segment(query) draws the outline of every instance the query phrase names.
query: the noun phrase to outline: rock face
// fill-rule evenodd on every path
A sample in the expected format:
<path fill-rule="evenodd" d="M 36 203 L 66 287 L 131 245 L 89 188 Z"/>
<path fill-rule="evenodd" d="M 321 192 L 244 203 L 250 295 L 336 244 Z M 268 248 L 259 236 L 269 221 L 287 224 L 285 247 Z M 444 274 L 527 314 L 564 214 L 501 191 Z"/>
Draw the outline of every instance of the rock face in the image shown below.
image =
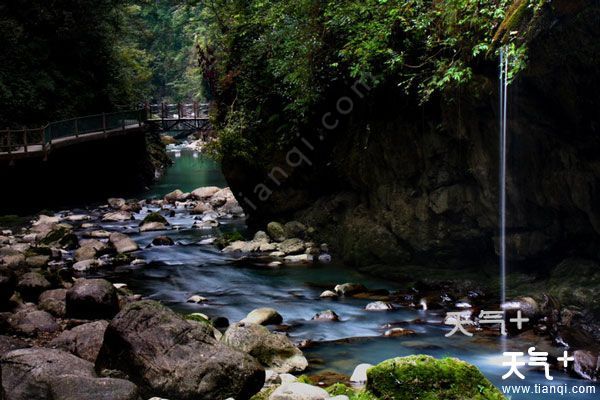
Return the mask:
<path fill-rule="evenodd" d="M 230 397 L 241 400 L 248 399 L 262 388 L 265 377 L 264 371 L 257 362 L 247 355 L 232 349 L 210 337 L 205 330 L 191 324 L 157 302 L 143 301 L 129 304 L 112 320 L 106 331 L 103 345 L 96 363 L 96 370 L 109 369 L 124 371 L 133 382 L 137 383 L 145 397 L 158 396 L 182 400 L 205 399 L 224 400 Z"/>
<path fill-rule="evenodd" d="M 107 321 L 100 320 L 91 323 L 80 325 L 70 330 L 64 331 L 57 337 L 50 342 L 50 346 L 69 352 L 83 359 L 94 363 L 102 345 L 105 331 L 108 325 Z"/>
<path fill-rule="evenodd" d="M 256 221 L 263 222 L 290 215 L 311 226 L 319 227 L 319 234 L 349 261 L 357 265 L 439 263 L 457 266 L 495 259 L 495 237 L 497 229 L 498 179 L 498 116 L 495 57 L 490 57 L 486 68 L 481 68 L 472 81 L 486 84 L 466 87 L 459 99 L 442 96 L 423 108 L 411 97 L 402 98 L 402 112 L 396 105 L 400 94 L 387 82 L 363 99 L 356 99 L 351 121 L 344 123 L 328 143 L 321 143 L 314 131 L 321 127 L 313 126 L 302 134 L 310 143 L 320 143 L 318 152 L 305 151 L 312 164 L 287 171 L 286 184 L 279 186 L 271 184 L 272 194 L 267 201 L 258 201 L 254 191 L 274 167 L 284 166 L 281 161 L 293 145 L 282 150 L 261 148 L 260 157 L 268 161 L 263 168 L 226 158 L 222 165 L 233 192 L 256 203 L 257 210 L 240 201 L 246 212 Z M 597 140 L 600 100 L 596 94 L 600 88 L 600 67 L 594 55 L 600 53 L 599 5 L 595 1 L 554 2 L 542 8 L 539 18 L 528 26 L 517 26 L 514 30 L 526 34 L 528 66 L 514 83 L 510 100 L 515 112 L 509 113 L 508 184 L 508 255 L 513 261 L 535 262 L 549 255 L 577 252 L 579 256 L 592 256 L 600 238 L 600 171 L 597 167 L 600 144 Z M 328 92 L 326 98 L 339 98 L 340 92 Z M 336 106 L 330 102 L 320 106 L 328 109 Z M 570 13 L 559 12 L 562 7 L 573 9 Z"/>
<path fill-rule="evenodd" d="M 137 387 L 130 382 L 118 379 L 98 378 L 94 371 L 93 364 L 63 351 L 39 348 L 31 348 L 12 351 L 4 355 L 0 361 L 2 373 L 2 390 L 7 400 L 45 400 L 49 399 L 76 400 L 85 398 L 107 400 L 139 400 Z"/>
<path fill-rule="evenodd" d="M 248 323 L 239 323 L 229 327 L 223 336 L 222 341 L 233 348 L 240 350 L 256 358 L 264 367 L 279 373 L 300 372 L 306 369 L 308 362 L 301 352 L 285 335 L 272 333 L 266 328 L 260 325 Z"/>
<path fill-rule="evenodd" d="M 102 279 L 81 279 L 76 281 L 72 288 L 67 291 L 66 298 L 66 311 L 68 316 L 73 318 L 94 319 L 112 318 L 119 310 L 119 304 L 116 290 L 110 282 Z"/>
<path fill-rule="evenodd" d="M 399 400 L 413 400 L 417 398 L 430 398 L 488 400 L 500 400 L 505 398 L 500 391 L 491 384 L 477 368 L 465 362 L 452 358 L 438 360 L 430 356 L 418 355 L 417 356 L 401 357 L 387 360 L 367 370 L 367 389 L 379 398 Z"/>

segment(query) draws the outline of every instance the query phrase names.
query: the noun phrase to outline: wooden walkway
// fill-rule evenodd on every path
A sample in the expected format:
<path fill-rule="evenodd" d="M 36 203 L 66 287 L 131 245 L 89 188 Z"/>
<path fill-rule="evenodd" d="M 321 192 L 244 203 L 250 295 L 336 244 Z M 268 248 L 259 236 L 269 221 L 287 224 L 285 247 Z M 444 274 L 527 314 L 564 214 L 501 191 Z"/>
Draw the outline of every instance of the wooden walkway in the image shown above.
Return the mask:
<path fill-rule="evenodd" d="M 55 149 L 79 143 L 140 132 L 148 126 L 163 131 L 172 131 L 189 132 L 206 129 L 209 123 L 208 118 L 208 105 L 196 103 L 190 104 L 163 104 L 157 105 L 146 105 L 143 109 L 107 114 L 100 114 L 54 122 L 40 128 L 31 129 L 25 128 L 0 130 L 0 161 L 13 161 L 26 158 L 38 158 L 47 159 L 48 155 Z"/>

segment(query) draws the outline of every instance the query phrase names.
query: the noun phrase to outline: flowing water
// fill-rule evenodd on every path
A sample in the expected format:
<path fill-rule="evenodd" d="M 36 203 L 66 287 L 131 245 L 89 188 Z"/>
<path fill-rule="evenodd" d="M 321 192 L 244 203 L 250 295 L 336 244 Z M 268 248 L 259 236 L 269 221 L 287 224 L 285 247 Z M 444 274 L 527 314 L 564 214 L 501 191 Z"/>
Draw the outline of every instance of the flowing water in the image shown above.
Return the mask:
<path fill-rule="evenodd" d="M 111 280 L 127 283 L 133 291 L 163 302 L 175 310 L 184 313 L 200 312 L 211 316 L 223 316 L 232 321 L 239 320 L 252 310 L 259 307 L 274 307 L 282 314 L 289 334 L 294 341 L 309 339 L 317 343 L 303 350 L 310 363 L 309 373 L 329 371 L 351 374 L 355 366 L 365 362 L 374 364 L 392 357 L 423 353 L 438 357 L 454 356 L 475 364 L 495 385 L 526 384 L 533 390 L 533 384 L 552 385 L 587 385 L 591 383 L 571 378 L 557 371 L 551 371 L 555 377 L 553 382 L 546 381 L 541 370 L 528 370 L 527 366 L 519 369 L 526 374 L 525 382 L 513 377 L 503 382 L 501 377 L 509 369 L 502 366 L 502 345 L 497 336 L 476 335 L 469 338 L 459 333 L 448 338 L 443 335 L 451 328 L 442 324 L 444 313 L 440 311 L 398 307 L 395 311 L 369 312 L 363 308 L 371 301 L 366 299 L 344 298 L 334 300 L 318 298 L 322 291 L 343 282 L 359 282 L 371 289 L 399 289 L 392 281 L 362 275 L 338 263 L 286 267 L 271 269 L 237 261 L 219 251 L 208 242 L 215 232 L 192 229 L 193 218 L 186 211 L 180 210 L 169 221 L 175 228 L 167 234 L 178 243 L 172 247 L 147 247 L 158 233 L 137 233 L 137 222 L 103 224 L 106 228 L 120 229 L 130 234 L 144 249 L 140 254 L 149 264 L 141 267 L 124 267 L 110 273 Z M 159 195 L 178 187 L 187 190 L 200 186 L 212 185 L 223 186 L 224 181 L 216 165 L 200 156 L 195 157 L 193 152 L 183 151 L 176 157 L 173 152 L 175 163 L 152 192 Z M 530 335 L 527 339 L 509 338 L 509 350 L 526 352 L 541 339 Z M 392 338 L 382 337 L 386 323 L 416 331 L 416 335 Z M 314 314 L 332 308 L 341 318 L 341 322 L 318 322 L 310 320 Z M 239 220 L 223 220 L 220 230 L 245 232 L 245 224 Z M 512 399 L 554 399 L 554 395 L 513 395 Z M 200 304 L 186 303 L 187 297 L 198 294 L 207 298 L 208 302 Z M 594 399 L 596 395 L 577 395 L 577 399 Z"/>
<path fill-rule="evenodd" d="M 501 304 L 505 304 L 506 300 L 506 178 L 507 162 L 506 158 L 507 144 L 507 108 L 508 86 L 508 63 L 509 65 L 508 55 L 505 48 L 500 49 L 500 72 L 499 79 L 500 85 L 499 89 L 500 97 L 499 107 L 500 113 L 500 121 L 499 125 L 500 129 L 499 135 L 500 139 L 499 150 L 500 155 L 499 176 L 499 248 L 501 299 Z"/>

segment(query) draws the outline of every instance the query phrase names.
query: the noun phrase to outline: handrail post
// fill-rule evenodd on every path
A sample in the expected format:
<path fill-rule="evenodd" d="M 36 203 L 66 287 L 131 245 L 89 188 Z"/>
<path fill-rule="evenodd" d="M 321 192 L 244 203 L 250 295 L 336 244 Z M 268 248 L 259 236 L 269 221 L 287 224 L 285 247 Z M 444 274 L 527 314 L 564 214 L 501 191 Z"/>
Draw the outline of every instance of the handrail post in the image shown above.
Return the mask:
<path fill-rule="evenodd" d="M 74 121 L 75 127 L 75 137 L 78 138 L 79 136 L 79 127 L 78 121 L 77 117 Z"/>
<path fill-rule="evenodd" d="M 121 113 L 123 114 L 121 114 L 122 122 L 122 130 L 125 131 L 126 123 L 126 114 Z"/>
<path fill-rule="evenodd" d="M 106 132 L 106 114 L 104 113 L 102 113 L 102 128 L 103 132 Z"/>
<path fill-rule="evenodd" d="M 12 152 L 11 145 L 12 147 L 11 141 L 12 143 L 11 136 L 11 131 L 8 127 L 7 130 L 7 139 L 8 153 L 9 155 L 13 153 Z"/>
<path fill-rule="evenodd" d="M 24 127 L 23 139 L 24 149 L 24 153 L 28 153 L 28 146 L 27 129 L 28 128 Z"/>
<path fill-rule="evenodd" d="M 196 101 L 193 102 L 193 106 L 194 118 L 197 119 L 198 117 L 198 102 Z"/>

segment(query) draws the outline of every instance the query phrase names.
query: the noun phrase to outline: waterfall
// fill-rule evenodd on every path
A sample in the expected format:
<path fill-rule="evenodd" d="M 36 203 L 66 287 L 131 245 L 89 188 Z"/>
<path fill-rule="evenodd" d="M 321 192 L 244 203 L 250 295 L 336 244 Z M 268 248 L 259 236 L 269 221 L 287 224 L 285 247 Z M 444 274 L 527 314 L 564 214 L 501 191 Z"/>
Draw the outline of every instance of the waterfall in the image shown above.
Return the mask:
<path fill-rule="evenodd" d="M 507 130 L 507 107 L 508 85 L 508 69 L 509 57 L 506 47 L 500 49 L 499 85 L 500 100 L 499 107 L 500 112 L 499 135 L 500 141 L 499 150 L 500 154 L 499 169 L 499 254 L 500 274 L 501 304 L 506 303 L 506 174 Z"/>

